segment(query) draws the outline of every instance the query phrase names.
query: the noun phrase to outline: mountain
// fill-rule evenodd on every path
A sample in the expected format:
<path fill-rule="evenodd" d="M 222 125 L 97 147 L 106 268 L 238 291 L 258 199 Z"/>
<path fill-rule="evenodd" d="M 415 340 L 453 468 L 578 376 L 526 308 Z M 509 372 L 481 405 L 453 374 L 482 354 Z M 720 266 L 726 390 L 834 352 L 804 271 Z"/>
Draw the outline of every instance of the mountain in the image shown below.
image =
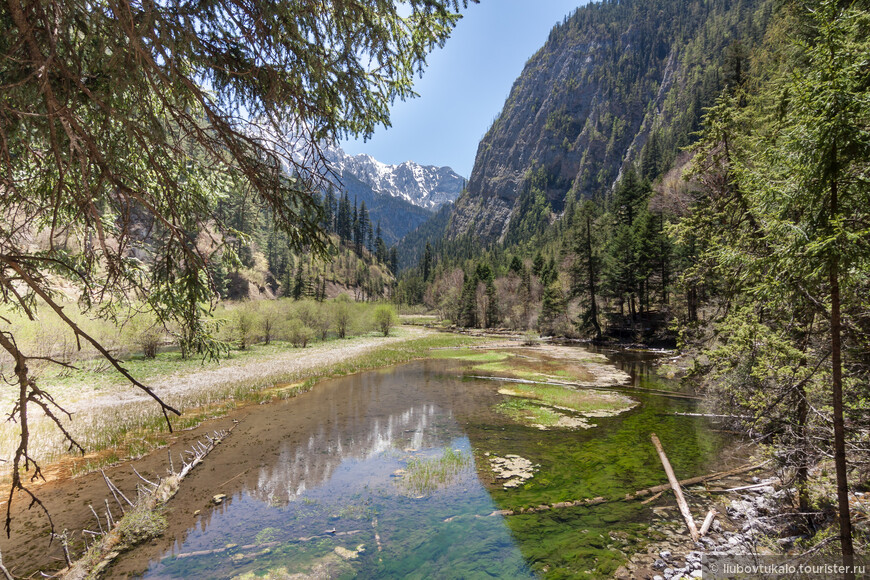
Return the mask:
<path fill-rule="evenodd" d="M 770 3 L 759 0 L 625 0 L 588 4 L 553 28 L 547 42 L 529 61 L 514 84 L 501 113 L 481 141 L 466 193 L 459 198 L 447 232 L 451 239 L 470 233 L 484 241 L 511 241 L 510 230 L 527 231 L 516 226 L 530 211 L 543 216 L 561 213 L 569 191 L 578 199 L 608 193 L 629 163 L 638 165 L 644 179 L 653 179 L 671 164 L 680 147 L 690 143 L 705 107 L 710 105 L 725 85 L 741 75 L 741 63 L 747 59 L 741 37 L 759 38 L 770 15 Z"/>
<path fill-rule="evenodd" d="M 448 225 L 453 208 L 452 202 L 443 205 L 429 218 L 409 233 L 405 235 L 397 245 L 398 266 L 399 270 L 403 271 L 418 265 L 422 256 L 427 243 L 434 247 L 438 246 L 439 242 L 443 239 L 445 231 Z"/>
<path fill-rule="evenodd" d="M 380 224 L 382 237 L 387 246 L 395 245 L 406 235 L 428 220 L 433 214 L 432 210 L 414 204 L 401 197 L 397 197 L 374 190 L 369 184 L 362 181 L 350 170 L 346 169 L 337 174 L 337 187 L 347 193 L 351 202 L 359 205 L 364 201 L 372 224 Z"/>
<path fill-rule="evenodd" d="M 448 167 L 439 167 L 428 165 L 421 165 L 412 161 L 406 161 L 398 165 L 389 165 L 381 162 L 366 154 L 351 156 L 338 147 L 327 147 L 324 152 L 326 158 L 335 172 L 341 175 L 350 175 L 368 186 L 375 192 L 404 200 L 419 207 L 434 210 L 446 203 L 456 201 L 467 181 Z"/>

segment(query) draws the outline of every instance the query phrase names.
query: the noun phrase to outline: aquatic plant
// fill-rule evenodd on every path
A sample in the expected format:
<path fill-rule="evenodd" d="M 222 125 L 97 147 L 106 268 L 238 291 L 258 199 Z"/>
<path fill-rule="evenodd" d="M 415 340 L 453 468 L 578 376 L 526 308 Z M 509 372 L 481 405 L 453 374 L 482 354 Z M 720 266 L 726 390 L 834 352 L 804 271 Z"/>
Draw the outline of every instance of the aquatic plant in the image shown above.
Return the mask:
<path fill-rule="evenodd" d="M 460 473 L 471 465 L 471 459 L 469 455 L 457 450 L 446 448 L 441 456 L 430 458 L 422 458 L 414 457 L 409 460 L 404 474 L 398 481 L 400 486 L 408 493 L 412 495 L 428 495 L 438 489 L 449 486 L 456 480 Z"/>

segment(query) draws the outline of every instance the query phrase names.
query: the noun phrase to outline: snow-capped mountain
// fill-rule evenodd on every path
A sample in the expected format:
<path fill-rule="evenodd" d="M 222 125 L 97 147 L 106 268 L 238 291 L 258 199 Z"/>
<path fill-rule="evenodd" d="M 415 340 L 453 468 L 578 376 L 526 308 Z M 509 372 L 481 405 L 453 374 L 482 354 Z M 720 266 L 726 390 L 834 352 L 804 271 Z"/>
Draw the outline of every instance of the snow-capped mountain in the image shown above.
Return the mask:
<path fill-rule="evenodd" d="M 423 166 L 409 160 L 398 165 L 389 165 L 381 162 L 366 154 L 351 156 L 338 147 L 330 147 L 324 150 L 324 155 L 337 175 L 351 174 L 377 192 L 405 200 L 417 206 L 433 210 L 448 202 L 452 202 L 460 195 L 466 180 L 448 167 Z"/>

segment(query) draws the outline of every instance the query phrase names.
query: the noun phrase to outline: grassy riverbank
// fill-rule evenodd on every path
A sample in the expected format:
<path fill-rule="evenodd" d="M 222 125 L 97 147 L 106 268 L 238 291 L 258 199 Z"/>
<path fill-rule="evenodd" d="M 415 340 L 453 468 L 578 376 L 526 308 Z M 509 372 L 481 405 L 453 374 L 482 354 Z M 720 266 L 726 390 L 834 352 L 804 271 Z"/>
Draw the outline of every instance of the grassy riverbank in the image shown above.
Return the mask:
<path fill-rule="evenodd" d="M 125 363 L 132 374 L 150 386 L 168 403 L 182 412 L 181 417 L 172 417 L 173 430 L 188 429 L 242 406 L 291 397 L 308 390 L 320 380 L 400 363 L 427 356 L 431 350 L 468 345 L 481 339 L 402 326 L 390 337 L 367 335 L 344 340 L 325 341 L 308 348 L 294 348 L 288 343 L 274 342 L 269 345 L 255 345 L 243 351 L 234 351 L 228 359 L 205 363 L 198 359 L 182 359 L 178 353 L 161 353 L 154 359 L 133 359 Z M 46 473 L 51 477 L 69 476 L 140 455 L 167 444 L 170 436 L 158 405 L 113 374 L 101 369 L 72 371 L 43 384 L 72 415 L 72 419 L 64 421 L 65 427 L 88 452 L 83 456 L 71 456 L 60 431 L 46 420 L 38 420 L 31 426 L 31 454 L 43 465 L 54 464 Z M 0 428 L 0 446 L 4 457 L 10 457 L 18 438 L 18 426 L 7 423 Z"/>

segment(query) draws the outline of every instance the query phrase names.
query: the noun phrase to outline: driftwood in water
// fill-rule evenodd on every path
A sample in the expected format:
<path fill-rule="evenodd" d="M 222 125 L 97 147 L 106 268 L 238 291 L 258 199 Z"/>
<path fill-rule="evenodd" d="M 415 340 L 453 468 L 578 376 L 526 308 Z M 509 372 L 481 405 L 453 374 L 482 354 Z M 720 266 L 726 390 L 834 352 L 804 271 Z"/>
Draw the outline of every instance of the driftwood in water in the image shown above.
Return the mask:
<path fill-rule="evenodd" d="M 145 511 L 152 511 L 159 508 L 175 495 L 182 480 L 235 428 L 235 424 L 228 430 L 214 433 L 214 437 L 206 435 L 206 442 L 197 441 L 182 456 L 182 467 L 179 473 L 175 473 L 170 452 L 170 475 L 156 483 L 149 481 L 136 472 L 138 477 L 155 488 L 140 486 L 140 497 L 135 504 L 128 499 L 103 471 L 102 475 L 108 488 L 120 507 L 123 515 L 124 510 L 121 498 L 131 506 L 130 512 Z M 88 559 L 87 555 L 74 563 L 60 574 L 66 579 L 99 578 L 118 554 L 123 539 L 119 530 L 119 525 L 123 519 L 115 520 L 106 499 L 106 516 L 107 528 L 104 533 L 97 534 L 90 532 L 95 539 L 99 536 L 98 544 L 99 556 Z M 89 506 L 97 519 L 102 533 L 103 527 L 93 507 Z"/>
<path fill-rule="evenodd" d="M 661 460 L 662 464 L 676 497 L 677 503 L 694 543 L 699 541 L 699 534 L 687 503 L 682 493 L 682 490 L 658 437 L 653 432 L 651 439 Z"/>
<path fill-rule="evenodd" d="M 570 507 L 598 505 L 612 501 L 629 501 L 648 496 L 653 496 L 649 501 L 671 488 L 671 483 L 666 483 L 630 493 L 621 498 L 611 499 L 600 497 L 542 505 L 514 510 L 498 510 L 488 515 L 503 515 L 507 516 L 534 513 L 550 510 Z M 681 486 L 693 485 L 713 481 L 759 469 L 765 464 L 764 463 L 755 465 L 745 466 L 726 471 L 685 479 L 678 482 Z"/>
<path fill-rule="evenodd" d="M 717 514 L 716 510 L 711 508 L 701 526 L 699 533 L 701 537 L 705 536 L 711 525 L 714 519 Z"/>
<path fill-rule="evenodd" d="M 180 559 L 203 556 L 220 554 L 232 550 L 239 551 L 246 550 L 265 549 L 281 545 L 280 541 L 273 541 L 263 543 L 234 546 L 232 545 L 220 548 L 181 553 L 175 556 L 176 559 Z M 327 537 L 339 537 L 356 535 L 364 530 L 350 530 L 348 531 L 338 532 L 328 531 L 321 534 L 305 537 L 300 537 L 287 540 L 287 542 L 292 542 L 303 543 Z"/>
<path fill-rule="evenodd" d="M 782 482 L 778 479 L 770 481 L 756 484 L 725 489 L 713 489 L 707 490 L 711 493 L 726 493 L 731 492 L 748 490 L 755 489 L 763 487 L 772 486 Z"/>
<path fill-rule="evenodd" d="M 748 419 L 752 419 L 755 417 L 742 415 L 723 414 L 695 413 L 675 412 L 671 415 L 680 416 L 693 417 L 716 418 Z"/>

